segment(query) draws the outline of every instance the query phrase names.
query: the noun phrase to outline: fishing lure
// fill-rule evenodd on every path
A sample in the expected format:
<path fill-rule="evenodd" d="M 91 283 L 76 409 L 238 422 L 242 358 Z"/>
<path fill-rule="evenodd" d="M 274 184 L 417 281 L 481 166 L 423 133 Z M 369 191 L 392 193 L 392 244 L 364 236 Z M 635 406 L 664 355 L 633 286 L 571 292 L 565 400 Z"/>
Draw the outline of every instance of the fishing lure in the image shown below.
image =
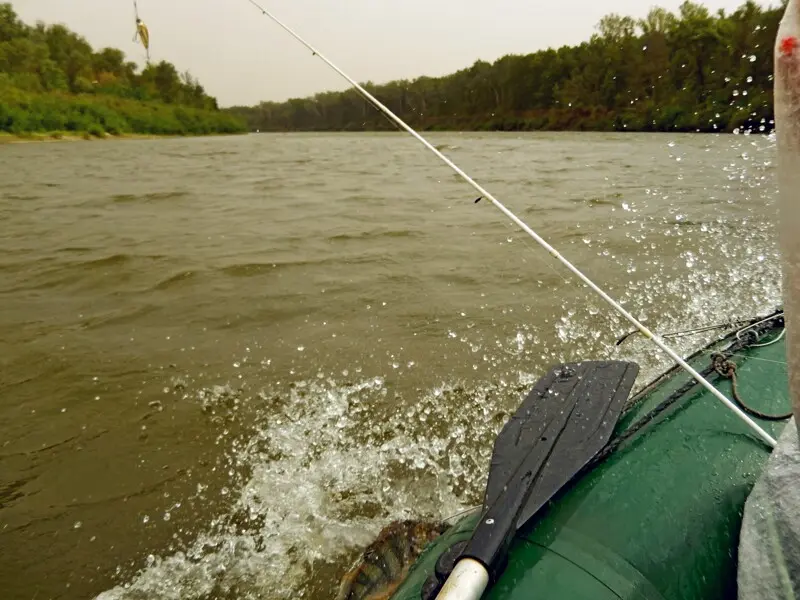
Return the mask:
<path fill-rule="evenodd" d="M 135 42 L 140 41 L 145 49 L 148 63 L 150 60 L 149 50 L 150 40 L 149 31 L 147 27 L 139 17 L 138 10 L 138 6 L 136 0 L 134 0 L 134 8 L 136 23 L 136 31 L 133 40 Z"/>

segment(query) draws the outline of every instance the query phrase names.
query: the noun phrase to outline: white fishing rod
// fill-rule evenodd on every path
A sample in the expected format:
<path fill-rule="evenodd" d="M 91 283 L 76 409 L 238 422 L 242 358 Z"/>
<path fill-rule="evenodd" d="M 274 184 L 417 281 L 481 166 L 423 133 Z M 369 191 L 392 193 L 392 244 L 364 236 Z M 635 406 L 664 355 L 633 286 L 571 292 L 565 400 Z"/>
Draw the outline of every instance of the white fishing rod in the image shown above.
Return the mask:
<path fill-rule="evenodd" d="M 767 444 L 773 449 L 776 445 L 776 440 L 753 420 L 741 409 L 708 381 L 656 335 L 591 280 L 491 194 L 424 138 L 320 52 L 292 29 L 254 0 L 247 0 L 308 49 L 353 86 L 360 94 L 400 127 L 414 137 L 448 166 L 477 191 L 480 195 L 488 200 L 535 241 L 594 291 L 647 338 L 651 340 L 697 381 L 726 406 Z"/>

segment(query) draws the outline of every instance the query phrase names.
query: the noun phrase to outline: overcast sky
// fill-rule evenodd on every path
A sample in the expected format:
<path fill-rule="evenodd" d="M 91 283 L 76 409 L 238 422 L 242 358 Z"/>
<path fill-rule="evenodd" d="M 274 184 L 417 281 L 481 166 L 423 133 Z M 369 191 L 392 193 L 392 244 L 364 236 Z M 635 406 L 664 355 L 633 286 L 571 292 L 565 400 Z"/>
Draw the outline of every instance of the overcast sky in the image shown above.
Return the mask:
<path fill-rule="evenodd" d="M 263 4 L 357 81 L 380 82 L 423 75 L 440 76 L 470 65 L 477 59 L 492 61 L 508 53 L 522 54 L 553 46 L 578 43 L 589 38 L 601 16 L 613 12 L 642 18 L 654 4 L 676 11 L 682 0 L 414 0 L 263 0 Z M 172 61 L 180 71 L 189 70 L 223 106 L 304 96 L 322 91 L 345 89 L 346 83 L 246 0 L 138 0 L 140 16 L 151 32 L 151 59 Z M 13 7 L 25 22 L 60 22 L 86 37 L 95 48 L 111 46 L 123 49 L 131 60 L 144 63 L 144 50 L 132 41 L 134 31 L 133 0 L 12 0 Z M 709 0 L 703 3 L 711 9 L 735 10 L 744 0 Z M 764 6 L 780 3 L 761 0 Z"/>

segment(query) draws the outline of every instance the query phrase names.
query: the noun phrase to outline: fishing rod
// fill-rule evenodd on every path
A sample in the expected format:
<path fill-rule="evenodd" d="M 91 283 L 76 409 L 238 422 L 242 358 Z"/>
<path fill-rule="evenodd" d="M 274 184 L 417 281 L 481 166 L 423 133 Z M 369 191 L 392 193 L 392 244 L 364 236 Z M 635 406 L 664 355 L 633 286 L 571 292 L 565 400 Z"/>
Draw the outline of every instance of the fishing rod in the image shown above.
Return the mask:
<path fill-rule="evenodd" d="M 394 113 L 291 28 L 254 0 L 247 1 L 254 6 L 309 50 L 342 77 L 376 108 L 421 143 L 478 192 L 481 197 L 488 200 L 543 248 L 608 303 L 614 310 L 625 318 L 643 335 L 650 340 L 694 378 L 701 385 L 717 398 L 770 447 L 775 449 L 777 441 L 733 402 L 717 389 L 678 354 L 582 272 L 496 198 Z"/>

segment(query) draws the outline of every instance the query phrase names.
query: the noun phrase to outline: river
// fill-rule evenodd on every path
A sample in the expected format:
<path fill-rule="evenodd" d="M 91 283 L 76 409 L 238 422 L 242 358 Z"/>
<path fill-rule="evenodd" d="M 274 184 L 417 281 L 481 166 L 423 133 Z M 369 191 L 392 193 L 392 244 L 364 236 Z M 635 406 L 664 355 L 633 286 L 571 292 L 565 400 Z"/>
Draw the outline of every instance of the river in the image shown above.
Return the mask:
<path fill-rule="evenodd" d="M 231 137 L 7 145 L 0 147 L 0 477 L 0 585 L 6 599 L 330 598 L 353 557 L 390 519 L 449 516 L 480 502 L 494 435 L 538 375 L 560 360 L 630 357 L 642 364 L 639 386 L 668 364 L 657 351 L 636 337 L 617 347 L 614 340 L 631 328 L 553 259 L 414 140 L 399 134 L 265 134 Z M 764 136 L 549 133 L 448 133 L 431 135 L 431 141 L 649 326 L 662 333 L 765 312 L 780 302 L 774 138 Z M 684 353 L 708 338 L 694 336 L 674 341 Z"/>

